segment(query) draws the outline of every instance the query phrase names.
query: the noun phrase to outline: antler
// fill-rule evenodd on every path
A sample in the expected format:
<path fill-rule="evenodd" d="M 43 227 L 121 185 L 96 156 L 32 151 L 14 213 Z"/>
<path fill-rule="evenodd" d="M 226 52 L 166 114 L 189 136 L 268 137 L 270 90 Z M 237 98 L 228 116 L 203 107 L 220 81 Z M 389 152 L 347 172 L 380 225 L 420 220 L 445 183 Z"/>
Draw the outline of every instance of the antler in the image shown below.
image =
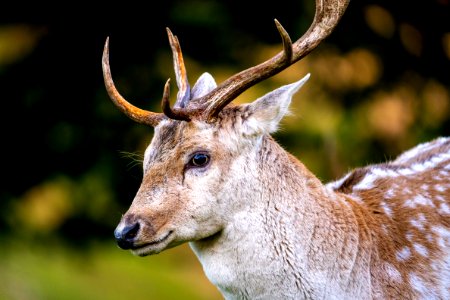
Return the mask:
<path fill-rule="evenodd" d="M 102 66 L 105 85 L 108 93 L 111 99 L 116 106 L 126 115 L 136 122 L 152 126 L 156 126 L 164 117 L 164 113 L 156 113 L 149 111 L 141 109 L 131 104 L 120 94 L 116 88 L 112 79 L 109 62 L 109 38 L 107 38 L 105 43 L 102 60 Z M 168 93 L 169 89 L 165 87 L 163 98 L 163 104 L 165 99 L 169 99 L 169 95 Z M 168 86 L 168 83 L 165 84 Z"/>
<path fill-rule="evenodd" d="M 293 44 L 289 35 L 275 18 L 275 24 L 281 37 L 283 45 L 283 51 L 266 61 L 232 76 L 203 97 L 191 102 L 190 88 L 179 42 L 167 27 L 168 36 L 173 55 L 173 59 L 178 89 L 177 100 L 173 108 L 170 107 L 169 95 L 170 79 L 165 84 L 162 102 L 163 113 L 156 113 L 140 109 L 127 102 L 119 93 L 115 87 L 110 73 L 108 39 L 105 44 L 102 63 L 105 83 L 109 96 L 118 108 L 129 117 L 137 122 L 152 126 L 156 126 L 160 121 L 166 117 L 177 120 L 189 121 L 194 118 L 200 118 L 210 122 L 215 120 L 221 110 L 243 92 L 255 84 L 280 72 L 301 59 L 309 53 L 324 39 L 333 31 L 344 13 L 350 0 L 316 0 L 316 9 L 313 22 L 306 33 Z"/>
<path fill-rule="evenodd" d="M 208 94 L 198 100 L 204 107 L 203 117 L 207 120 L 214 120 L 223 108 L 246 90 L 257 83 L 278 73 L 298 61 L 309 53 L 324 39 L 333 31 L 346 9 L 350 0 L 316 0 L 316 5 L 315 16 L 313 22 L 306 33 L 293 44 L 288 34 L 277 20 L 275 19 L 276 26 L 281 36 L 284 50 L 270 59 L 258 65 L 245 70 L 229 78 Z"/>
<path fill-rule="evenodd" d="M 177 101 L 173 110 L 170 106 L 170 79 L 165 83 L 161 107 L 164 113 L 157 113 L 141 109 L 128 102 L 117 90 L 112 79 L 109 62 L 109 38 L 106 40 L 103 53 L 102 62 L 103 74 L 106 88 L 109 95 L 114 104 L 126 115 L 136 122 L 152 126 L 156 126 L 166 116 L 172 119 L 190 121 L 189 113 L 183 109 L 190 99 L 190 88 L 187 77 L 187 73 L 185 67 L 180 45 L 177 37 L 173 35 L 171 31 L 167 27 L 167 31 L 173 55 L 174 67 L 179 91 L 177 95 Z"/>
<path fill-rule="evenodd" d="M 188 112 L 184 109 L 188 103 L 190 99 L 190 88 L 185 67 L 180 45 L 177 37 L 173 35 L 169 28 L 166 28 L 169 40 L 170 45 L 172 50 L 173 56 L 174 71 L 175 71 L 178 90 L 177 96 L 177 100 L 175 104 L 174 109 L 171 109 L 169 99 L 167 98 L 163 99 L 162 106 L 164 114 L 169 118 L 178 120 L 191 121 Z M 165 87 L 165 90 L 169 91 L 169 80 L 168 80 Z"/>

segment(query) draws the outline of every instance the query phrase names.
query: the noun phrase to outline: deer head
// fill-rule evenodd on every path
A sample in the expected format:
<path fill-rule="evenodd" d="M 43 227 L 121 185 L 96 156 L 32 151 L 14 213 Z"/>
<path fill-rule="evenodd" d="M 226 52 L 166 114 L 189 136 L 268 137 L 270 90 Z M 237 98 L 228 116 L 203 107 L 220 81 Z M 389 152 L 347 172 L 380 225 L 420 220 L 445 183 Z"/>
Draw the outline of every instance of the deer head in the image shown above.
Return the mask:
<path fill-rule="evenodd" d="M 130 249 L 137 255 L 153 254 L 185 242 L 201 240 L 214 235 L 222 230 L 232 216 L 247 204 L 244 200 L 258 189 L 256 182 L 261 174 L 247 174 L 249 169 L 260 158 L 256 157 L 263 138 L 275 131 L 281 119 L 287 112 L 292 96 L 309 78 L 309 74 L 299 81 L 279 88 L 248 104 L 234 106 L 229 104 L 240 94 L 255 84 L 282 71 L 309 53 L 325 38 L 331 33 L 347 7 L 348 0 L 317 0 L 314 20 L 307 32 L 294 43 L 279 22 L 274 20 L 282 39 L 283 51 L 263 63 L 238 73 L 217 86 L 211 74 L 203 73 L 191 90 L 188 80 L 178 39 L 167 29 L 172 51 L 178 89 L 177 100 L 172 108 L 169 102 L 169 79 L 165 85 L 162 101 L 162 113 L 151 112 L 135 107 L 122 97 L 115 87 L 110 72 L 108 38 L 105 44 L 102 63 L 105 83 L 109 96 L 117 107 L 134 121 L 155 127 L 155 134 L 145 153 L 143 165 L 144 170 L 142 183 L 130 207 L 115 230 L 115 236 L 120 247 L 124 249 Z M 248 167 L 244 178 L 243 165 Z"/>

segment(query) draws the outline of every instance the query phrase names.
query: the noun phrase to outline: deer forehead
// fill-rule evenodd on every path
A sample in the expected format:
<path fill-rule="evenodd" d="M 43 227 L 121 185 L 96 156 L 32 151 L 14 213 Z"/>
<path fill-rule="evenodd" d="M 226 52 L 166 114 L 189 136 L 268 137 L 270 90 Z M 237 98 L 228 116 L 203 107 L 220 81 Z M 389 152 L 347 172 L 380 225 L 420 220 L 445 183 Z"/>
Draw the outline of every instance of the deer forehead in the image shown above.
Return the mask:
<path fill-rule="evenodd" d="M 155 129 L 153 138 L 144 155 L 144 170 L 150 165 L 157 163 L 171 162 L 173 164 L 184 163 L 188 157 L 197 151 L 211 151 L 220 154 L 235 152 L 239 150 L 244 142 L 245 138 L 240 135 L 236 119 L 224 114 L 223 118 L 214 123 L 209 123 L 194 120 L 190 122 L 167 120 L 162 121 Z M 246 146 L 249 143 L 245 142 Z"/>

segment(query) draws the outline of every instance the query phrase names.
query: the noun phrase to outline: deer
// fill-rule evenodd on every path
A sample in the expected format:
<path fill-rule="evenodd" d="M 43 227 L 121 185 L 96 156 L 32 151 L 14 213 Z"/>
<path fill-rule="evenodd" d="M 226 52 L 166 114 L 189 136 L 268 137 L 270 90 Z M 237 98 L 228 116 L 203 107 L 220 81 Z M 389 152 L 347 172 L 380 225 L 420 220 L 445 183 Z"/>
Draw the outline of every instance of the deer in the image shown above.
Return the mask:
<path fill-rule="evenodd" d="M 202 73 L 191 90 L 178 38 L 167 27 L 167 32 L 172 52 L 178 90 L 175 105 L 170 105 L 170 78 L 164 86 L 161 113 L 141 109 L 128 102 L 119 92 L 113 83 L 109 61 L 109 37 L 104 46 L 102 65 L 106 89 L 113 103 L 127 116 L 137 122 L 154 128 L 154 135 L 144 154 L 142 182 L 129 208 L 113 232 L 118 246 L 138 256 L 152 255 L 187 242 L 200 262 L 207 277 L 218 289 L 225 299 L 450 299 L 450 137 L 441 137 L 419 144 L 390 161 L 353 169 L 336 181 L 324 184 L 296 158 L 285 150 L 272 136 L 287 113 L 293 96 L 309 78 L 309 73 L 298 81 L 278 88 L 251 102 L 237 105 L 231 102 L 239 95 L 252 86 L 284 70 L 304 57 L 334 30 L 348 6 L 348 0 L 317 0 L 314 20 L 305 34 L 294 43 L 279 22 L 275 23 L 282 40 L 283 50 L 268 60 L 234 75 L 218 85 L 210 73 Z"/>

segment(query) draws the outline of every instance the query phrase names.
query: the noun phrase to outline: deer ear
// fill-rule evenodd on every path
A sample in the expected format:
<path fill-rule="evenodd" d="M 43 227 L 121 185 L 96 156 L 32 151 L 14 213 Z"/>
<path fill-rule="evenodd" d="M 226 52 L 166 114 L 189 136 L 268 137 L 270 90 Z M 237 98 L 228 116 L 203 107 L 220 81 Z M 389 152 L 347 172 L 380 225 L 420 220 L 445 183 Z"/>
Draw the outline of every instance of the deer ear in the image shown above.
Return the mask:
<path fill-rule="evenodd" d="M 273 91 L 268 93 L 260 98 L 249 104 L 247 108 L 243 110 L 243 114 L 247 114 L 247 117 L 243 117 L 243 127 L 245 133 L 251 135 L 265 133 L 271 133 L 276 131 L 281 120 L 288 112 L 289 107 L 292 97 L 309 78 L 311 74 L 308 74 L 297 82 L 283 86 Z"/>
<path fill-rule="evenodd" d="M 217 87 L 217 85 L 213 77 L 209 73 L 205 72 L 199 78 L 195 84 L 191 92 L 191 99 L 196 99 L 201 97 L 205 95 Z"/>

